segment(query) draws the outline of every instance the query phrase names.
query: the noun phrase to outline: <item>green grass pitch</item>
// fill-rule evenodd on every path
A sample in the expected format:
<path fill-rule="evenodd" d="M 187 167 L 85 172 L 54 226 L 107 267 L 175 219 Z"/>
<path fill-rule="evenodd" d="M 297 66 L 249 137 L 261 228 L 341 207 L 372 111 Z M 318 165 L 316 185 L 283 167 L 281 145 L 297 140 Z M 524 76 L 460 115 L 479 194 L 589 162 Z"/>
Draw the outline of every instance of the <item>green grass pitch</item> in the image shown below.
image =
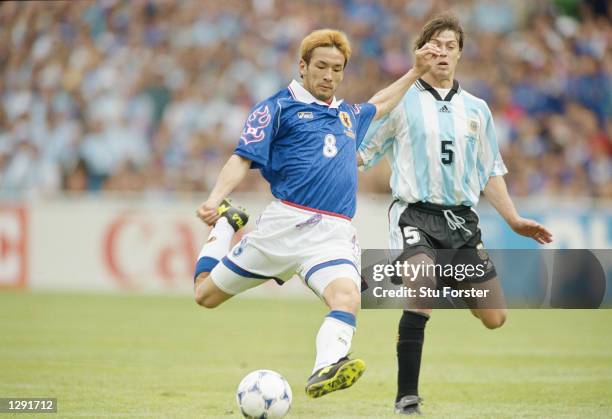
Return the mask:
<path fill-rule="evenodd" d="M 168 297 L 26 293 L 0 292 L 0 397 L 58 397 L 58 414 L 48 417 L 116 417 L 221 418 L 240 417 L 233 394 L 242 376 L 254 369 L 273 369 L 284 375 L 292 386 L 294 397 L 290 418 L 393 418 L 392 404 L 395 388 L 395 363 L 394 342 L 399 311 L 362 311 L 358 320 L 358 331 L 354 339 L 353 354 L 365 359 L 369 370 L 353 388 L 313 400 L 306 399 L 303 388 L 314 361 L 314 338 L 326 308 L 316 300 L 263 300 L 240 298 L 214 310 L 201 309 L 189 297 Z M 421 378 L 421 392 L 426 401 L 422 409 L 427 417 L 499 418 L 504 417 L 612 417 L 612 310 L 588 311 L 511 311 L 503 329 L 488 331 L 466 311 L 436 311 L 428 325 Z"/>

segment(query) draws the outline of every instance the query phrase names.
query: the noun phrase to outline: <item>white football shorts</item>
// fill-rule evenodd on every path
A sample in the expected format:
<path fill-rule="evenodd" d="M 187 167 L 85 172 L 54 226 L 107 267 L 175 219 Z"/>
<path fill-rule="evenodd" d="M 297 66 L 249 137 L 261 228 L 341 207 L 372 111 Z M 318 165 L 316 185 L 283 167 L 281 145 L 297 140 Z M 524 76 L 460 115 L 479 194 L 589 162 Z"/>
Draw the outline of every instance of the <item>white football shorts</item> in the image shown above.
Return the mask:
<path fill-rule="evenodd" d="M 224 292 L 235 295 L 261 284 L 270 279 L 283 283 L 297 274 L 309 288 L 322 298 L 324 290 L 331 281 L 338 278 L 348 278 L 354 281 L 359 291 L 361 282 L 360 275 L 360 249 L 355 229 L 349 220 L 338 216 L 321 213 L 314 210 L 275 200 L 267 206 L 258 220 L 255 230 L 245 235 L 211 272 L 212 281 Z"/>

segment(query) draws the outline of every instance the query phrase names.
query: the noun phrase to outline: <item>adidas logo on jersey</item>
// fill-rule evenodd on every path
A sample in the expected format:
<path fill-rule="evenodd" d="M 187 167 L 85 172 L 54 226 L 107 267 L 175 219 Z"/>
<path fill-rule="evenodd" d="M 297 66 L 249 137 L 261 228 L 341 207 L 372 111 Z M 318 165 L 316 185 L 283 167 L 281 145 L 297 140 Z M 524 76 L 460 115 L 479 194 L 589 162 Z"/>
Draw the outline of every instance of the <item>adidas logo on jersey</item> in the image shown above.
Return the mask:
<path fill-rule="evenodd" d="M 450 113 L 451 112 L 449 108 L 445 105 L 443 105 L 439 110 L 439 112 L 448 113 Z"/>

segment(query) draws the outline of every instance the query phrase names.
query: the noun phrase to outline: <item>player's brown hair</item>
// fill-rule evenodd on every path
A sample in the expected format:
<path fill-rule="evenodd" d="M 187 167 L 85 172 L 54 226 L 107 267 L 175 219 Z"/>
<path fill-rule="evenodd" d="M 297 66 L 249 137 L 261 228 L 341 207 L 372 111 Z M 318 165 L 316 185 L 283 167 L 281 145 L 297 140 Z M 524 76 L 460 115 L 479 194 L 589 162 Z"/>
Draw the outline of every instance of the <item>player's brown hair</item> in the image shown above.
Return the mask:
<path fill-rule="evenodd" d="M 464 39 L 464 31 L 457 17 L 451 14 L 442 14 L 433 18 L 426 23 L 414 44 L 414 48 L 415 50 L 419 49 L 432 39 L 433 36 L 445 30 L 450 30 L 455 32 L 457 36 L 459 45 L 459 50 L 462 50 Z"/>
<path fill-rule="evenodd" d="M 320 29 L 312 32 L 303 39 L 300 46 L 300 56 L 308 65 L 314 49 L 320 47 L 335 47 L 344 55 L 345 61 L 344 66 L 345 68 L 351 55 L 351 47 L 346 34 L 342 31 L 330 29 Z"/>

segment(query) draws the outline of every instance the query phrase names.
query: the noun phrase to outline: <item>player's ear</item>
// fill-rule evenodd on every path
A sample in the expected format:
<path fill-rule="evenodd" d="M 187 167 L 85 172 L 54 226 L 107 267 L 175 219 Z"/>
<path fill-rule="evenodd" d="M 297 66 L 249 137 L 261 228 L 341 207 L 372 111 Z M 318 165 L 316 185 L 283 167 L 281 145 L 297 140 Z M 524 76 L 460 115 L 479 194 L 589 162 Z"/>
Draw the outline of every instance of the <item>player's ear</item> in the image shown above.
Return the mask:
<path fill-rule="evenodd" d="M 299 67 L 300 77 L 303 79 L 306 73 L 307 67 L 307 63 L 302 59 L 300 59 Z"/>

